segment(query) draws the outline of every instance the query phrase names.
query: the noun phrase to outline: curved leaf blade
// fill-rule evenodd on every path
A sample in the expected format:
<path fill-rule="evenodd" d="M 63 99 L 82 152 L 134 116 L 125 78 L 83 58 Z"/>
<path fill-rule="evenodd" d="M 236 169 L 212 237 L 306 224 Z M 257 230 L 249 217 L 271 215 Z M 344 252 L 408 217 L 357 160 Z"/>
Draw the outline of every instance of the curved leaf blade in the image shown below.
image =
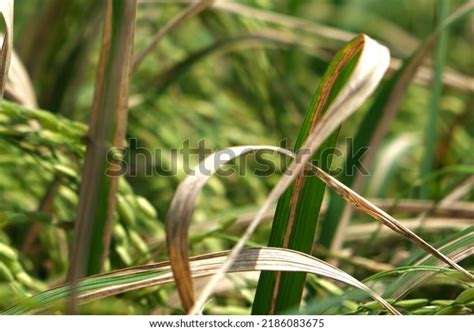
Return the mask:
<path fill-rule="evenodd" d="M 310 177 L 305 174 L 300 174 L 292 185 L 287 189 L 278 202 L 274 217 L 268 246 L 288 248 L 307 253 L 311 253 L 315 237 L 321 205 L 326 185 L 314 176 Z M 338 52 L 328 67 L 316 91 L 295 144 L 295 151 L 299 151 L 309 134 L 348 81 L 358 61 L 364 46 L 364 36 L 360 35 L 354 39 Z M 255 297 L 252 308 L 252 313 L 257 315 L 280 313 L 298 305 L 301 300 L 302 293 L 306 276 L 304 273 L 277 273 L 263 272 L 260 276 Z M 315 154 L 312 161 L 326 171 L 330 168 L 331 160 L 324 160 L 324 152 L 335 146 L 339 130 L 335 131 Z"/>
<path fill-rule="evenodd" d="M 232 266 L 227 272 L 240 272 L 270 270 L 277 271 L 281 270 L 294 272 L 299 271 L 307 272 L 336 280 L 360 289 L 369 295 L 383 306 L 393 315 L 401 314 L 375 292 L 348 274 L 316 258 L 302 253 L 289 250 L 274 248 L 252 248 L 242 250 Z M 159 263 L 129 268 L 99 275 L 84 279 L 78 283 L 78 303 L 84 303 L 142 288 L 167 284 L 174 281 L 171 271 L 171 263 L 168 261 Z M 6 310 L 2 314 L 19 314 L 36 313 L 53 308 L 67 300 L 70 295 L 70 285 L 65 285 L 36 295 L 19 304 Z M 190 269 L 194 278 L 210 276 L 220 269 L 221 265 L 225 262 L 228 251 L 203 255 L 191 258 Z"/>

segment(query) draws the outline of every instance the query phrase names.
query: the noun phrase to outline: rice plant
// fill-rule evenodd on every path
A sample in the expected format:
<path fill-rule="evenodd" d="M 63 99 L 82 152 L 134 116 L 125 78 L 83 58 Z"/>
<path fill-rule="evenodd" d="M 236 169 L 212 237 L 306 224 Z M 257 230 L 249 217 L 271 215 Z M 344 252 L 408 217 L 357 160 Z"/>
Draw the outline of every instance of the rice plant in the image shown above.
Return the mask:
<path fill-rule="evenodd" d="M 237 1 L 209 0 L 182 2 L 144 0 L 0 1 L 3 40 L 0 61 L 0 309 L 3 314 L 344 314 L 357 315 L 380 314 L 406 315 L 471 314 L 474 308 L 474 173 L 473 58 L 472 1 L 393 1 Z"/>

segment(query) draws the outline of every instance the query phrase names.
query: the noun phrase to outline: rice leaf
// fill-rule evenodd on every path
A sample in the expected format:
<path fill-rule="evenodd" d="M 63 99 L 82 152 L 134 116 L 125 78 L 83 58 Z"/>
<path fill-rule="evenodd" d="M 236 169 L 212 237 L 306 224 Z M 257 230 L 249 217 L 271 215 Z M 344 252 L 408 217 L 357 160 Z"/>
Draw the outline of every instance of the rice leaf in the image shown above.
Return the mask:
<path fill-rule="evenodd" d="M 242 272 L 268 270 L 279 271 L 306 272 L 336 280 L 360 289 L 378 302 L 392 314 L 399 315 L 400 313 L 375 292 L 348 274 L 316 258 L 302 253 L 284 249 L 272 248 L 251 248 L 242 250 L 232 266 L 227 272 Z M 143 288 L 167 284 L 175 281 L 171 272 L 171 262 L 164 262 L 124 269 L 83 279 L 77 285 L 78 301 L 80 304 Z M 71 289 L 70 285 L 63 285 L 33 296 L 2 312 L 9 315 L 37 313 L 59 308 L 70 296 Z M 190 261 L 190 269 L 193 278 L 210 276 L 220 269 L 221 265 L 225 262 L 228 251 L 192 257 Z"/>
<path fill-rule="evenodd" d="M 474 253 L 474 226 L 471 226 L 466 229 L 453 236 L 450 238 L 438 248 L 439 251 L 448 256 L 454 261 L 461 261 L 473 255 Z M 392 283 L 390 287 L 384 292 L 383 296 L 393 298 L 397 300 L 408 294 L 413 289 L 431 277 L 434 273 L 429 271 L 412 274 L 403 275 L 398 279 Z M 424 254 L 422 257 L 415 257 L 415 260 L 409 263 L 412 266 L 442 267 L 446 265 L 444 262 L 434 258 L 433 256 Z M 472 277 L 467 279 L 472 282 Z"/>
<path fill-rule="evenodd" d="M 268 246 L 288 248 L 310 254 L 313 246 L 325 185 L 315 177 L 310 177 L 303 173 L 299 175 L 295 182 L 282 196 L 278 202 L 274 217 Z M 363 36 L 359 36 L 346 45 L 334 58 L 328 67 L 315 93 L 296 142 L 294 149 L 297 153 L 310 133 L 342 89 L 350 80 L 351 75 L 358 61 L 364 46 Z M 254 302 L 252 308 L 252 313 L 257 315 L 279 313 L 299 304 L 300 303 L 306 275 L 302 274 L 275 273 L 263 272 L 260 277 Z M 335 131 L 313 157 L 312 162 L 327 171 L 330 167 L 331 159 L 324 159 L 326 151 L 335 146 L 339 129 Z"/>
<path fill-rule="evenodd" d="M 194 172 L 186 177 L 177 189 L 169 210 L 166 220 L 166 229 L 168 249 L 173 273 L 176 281 L 178 292 L 184 308 L 188 313 L 189 307 L 193 308 L 190 312 L 194 313 L 196 303 L 193 309 L 194 295 L 189 260 L 189 226 L 195 201 L 199 192 L 211 177 L 224 164 L 237 157 L 256 150 L 268 150 L 297 158 L 291 151 L 279 147 L 269 146 L 236 146 L 212 154 L 195 167 Z M 328 186 L 356 207 L 379 221 L 386 226 L 405 237 L 435 257 L 459 271 L 468 279 L 474 279 L 472 275 L 396 220 L 388 214 L 313 164 L 309 164 L 310 169 Z M 260 209 L 261 216 L 257 215 L 237 244 L 243 245 L 254 230 L 250 226 L 257 226 L 255 219 L 261 220 L 268 210 Z M 211 295 L 214 285 L 211 280 L 202 292 L 208 290 L 207 296 Z M 227 266 L 228 258 L 220 270 L 226 270 L 231 266 L 233 261 Z M 201 294 L 200 298 L 206 296 Z"/>
<path fill-rule="evenodd" d="M 374 156 L 382 139 L 385 135 L 388 129 L 390 124 L 398 112 L 400 104 L 403 100 L 403 97 L 423 60 L 435 43 L 440 34 L 444 30 L 470 13 L 474 8 L 474 1 L 471 0 L 460 7 L 438 26 L 438 27 L 418 48 L 410 58 L 406 60 L 402 67 L 382 86 L 380 91 L 375 98 L 372 105 L 365 115 L 358 129 L 353 141 L 353 150 L 357 151 L 364 147 L 371 146 L 364 158 L 363 162 L 366 168 L 370 168 L 370 161 Z M 341 218 L 345 208 L 345 202 L 337 194 L 331 193 L 328 211 L 321 223 L 321 230 L 319 238 L 320 243 L 327 248 L 331 247 L 335 235 L 337 231 L 343 231 L 340 226 L 345 227 L 345 224 L 340 225 Z M 350 171 L 359 160 L 347 158 L 342 167 L 340 181 L 346 185 L 352 187 L 357 177 L 352 175 Z"/>

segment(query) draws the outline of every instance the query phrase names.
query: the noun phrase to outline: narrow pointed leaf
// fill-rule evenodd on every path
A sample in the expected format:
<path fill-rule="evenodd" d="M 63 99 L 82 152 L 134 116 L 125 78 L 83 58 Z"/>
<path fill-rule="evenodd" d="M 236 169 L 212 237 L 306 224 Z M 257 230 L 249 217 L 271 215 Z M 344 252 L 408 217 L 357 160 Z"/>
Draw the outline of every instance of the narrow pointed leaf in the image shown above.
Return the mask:
<path fill-rule="evenodd" d="M 312 256 L 289 250 L 273 248 L 252 248 L 241 251 L 235 262 L 228 272 L 241 272 L 266 270 L 302 271 L 333 279 L 360 289 L 377 301 L 391 313 L 396 315 L 401 314 L 375 292 L 348 274 Z M 129 268 L 95 276 L 81 280 L 78 284 L 78 302 L 83 303 L 142 288 L 166 284 L 174 282 L 169 261 L 159 263 Z M 57 308 L 70 297 L 70 285 L 63 285 L 32 297 L 6 310 L 2 314 L 24 314 L 44 311 L 53 308 Z M 190 263 L 190 269 L 193 278 L 206 277 L 214 274 L 225 261 L 228 251 L 221 252 L 192 257 Z"/>
<path fill-rule="evenodd" d="M 474 253 L 474 226 L 471 226 L 466 229 L 453 236 L 452 238 L 448 238 L 448 241 L 440 246 L 438 250 L 449 257 L 454 261 L 461 261 L 473 255 Z M 384 292 L 384 297 L 390 297 L 398 300 L 407 294 L 413 289 L 431 277 L 435 273 L 428 271 L 419 273 L 403 275 L 398 279 L 392 283 L 390 287 Z M 429 255 L 424 254 L 422 257 L 418 257 L 409 265 L 418 266 L 435 266 L 442 267 L 446 265 L 446 263 Z M 472 278 L 466 278 L 471 281 L 472 281 Z"/>
<path fill-rule="evenodd" d="M 441 32 L 473 11 L 474 7 L 474 0 L 471 0 L 459 8 L 444 21 L 440 25 L 418 48 L 410 58 L 406 60 L 402 67 L 382 86 L 373 103 L 365 115 L 358 129 L 353 141 L 353 151 L 357 151 L 365 147 L 370 146 L 370 148 L 364 156 L 364 160 L 358 160 L 347 158 L 342 167 L 341 174 L 339 178 L 345 185 L 352 187 L 356 177 L 350 171 L 359 161 L 363 161 L 366 168 L 369 168 L 375 153 L 382 139 L 385 135 L 391 123 L 395 117 L 405 94 L 418 69 L 428 53 L 432 48 Z M 321 223 L 321 230 L 319 238 L 319 242 L 327 248 L 330 248 L 337 231 L 343 231 L 338 229 L 345 205 L 344 200 L 332 192 L 330 199 L 328 210 Z"/>
<path fill-rule="evenodd" d="M 301 174 L 292 186 L 286 190 L 278 202 L 274 218 L 268 246 L 289 248 L 310 254 L 313 246 L 318 219 L 325 188 L 325 184 L 316 178 Z M 328 67 L 314 95 L 294 148 L 298 152 L 310 133 L 342 89 L 348 83 L 358 61 L 364 46 L 364 36 L 359 36 L 346 45 L 334 58 Z M 262 272 L 260 277 L 254 302 L 252 308 L 252 314 L 271 314 L 286 311 L 298 305 L 301 300 L 302 293 L 306 275 L 302 273 L 278 273 Z M 337 140 L 338 130 L 335 131 L 315 154 L 312 161 L 324 170 L 329 170 L 331 161 L 327 156 L 327 151 L 335 146 Z"/>
<path fill-rule="evenodd" d="M 188 247 L 189 243 L 188 232 L 193 208 L 197 195 L 208 180 L 222 165 L 234 158 L 249 152 L 257 150 L 268 150 L 281 153 L 285 155 L 293 156 L 290 151 L 278 147 L 268 146 L 240 146 L 224 150 L 211 155 L 195 168 L 195 173 L 187 177 L 178 188 L 166 219 L 167 227 L 167 238 L 172 270 L 176 281 L 179 295 L 185 309 L 193 304 L 194 298 L 191 269 L 189 262 Z M 472 275 L 401 224 L 392 217 L 314 165 L 311 165 L 311 170 L 327 185 L 364 212 L 373 217 L 394 231 L 402 235 L 434 256 L 464 274 L 469 279 L 473 279 Z"/>

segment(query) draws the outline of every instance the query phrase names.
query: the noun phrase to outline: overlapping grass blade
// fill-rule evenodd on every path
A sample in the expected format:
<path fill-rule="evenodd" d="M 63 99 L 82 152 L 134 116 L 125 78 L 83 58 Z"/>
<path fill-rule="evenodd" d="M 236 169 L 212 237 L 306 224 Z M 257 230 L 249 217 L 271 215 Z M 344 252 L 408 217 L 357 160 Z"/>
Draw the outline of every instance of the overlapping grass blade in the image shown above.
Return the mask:
<path fill-rule="evenodd" d="M 450 257 L 454 261 L 461 261 L 473 255 L 474 253 L 474 226 L 472 226 L 447 239 L 439 248 L 439 250 Z M 399 279 L 392 283 L 390 287 L 384 292 L 384 297 L 390 297 L 398 300 L 408 293 L 413 289 L 433 275 L 433 272 L 427 271 L 422 273 L 402 275 Z M 410 266 L 427 266 L 442 267 L 446 264 L 432 256 L 423 254 L 425 255 L 415 257 L 414 260 L 409 263 Z M 472 278 L 468 278 L 466 279 L 472 282 Z"/>
<path fill-rule="evenodd" d="M 211 155 L 203 161 L 194 169 L 194 173 L 186 178 L 178 188 L 166 219 L 167 227 L 167 239 L 172 271 L 176 282 L 179 295 L 185 311 L 189 311 L 188 306 L 192 308 L 191 313 L 195 309 L 194 296 L 188 250 L 189 241 L 188 236 L 190 221 L 196 198 L 203 186 L 220 167 L 234 158 L 256 150 L 268 150 L 286 155 L 293 156 L 290 151 L 275 146 L 239 146 L 217 152 Z M 426 242 L 386 213 L 320 169 L 311 164 L 311 170 L 327 185 L 364 212 L 378 220 L 389 228 L 410 240 L 437 258 L 464 274 L 469 279 L 473 279 L 472 275 Z M 242 244 L 246 242 L 251 233 L 248 228 L 243 238 L 237 242 Z M 222 270 L 228 271 L 234 260 L 226 268 L 225 263 L 230 263 L 228 258 L 218 272 L 222 274 Z M 213 288 L 209 287 L 207 297 L 212 293 Z"/>
<path fill-rule="evenodd" d="M 230 252 L 228 260 L 222 267 L 222 271 L 213 276 L 193 308 L 192 312 L 198 311 L 219 281 L 226 269 L 230 267 L 237 253 L 241 249 L 259 224 L 262 218 L 296 178 L 313 156 L 315 152 L 337 128 L 346 119 L 372 94 L 388 67 L 390 58 L 388 49 L 382 46 L 367 36 L 363 35 L 357 38 L 361 43 L 362 51 L 347 84 L 345 84 L 320 120 L 316 124 L 304 143 L 301 147 L 301 151 L 296 156 L 297 162 L 292 162 L 287 170 L 289 175 L 285 175 L 273 189 L 240 240 Z"/>
<path fill-rule="evenodd" d="M 439 25 L 439 27 L 433 32 L 393 76 L 389 81 L 384 84 L 363 119 L 354 138 L 352 150 L 357 151 L 365 147 L 370 146 L 370 148 L 364 157 L 364 163 L 366 168 L 370 168 L 370 161 L 374 156 L 382 139 L 385 135 L 391 123 L 398 111 L 400 104 L 407 89 L 426 55 L 435 43 L 440 33 L 447 28 L 464 17 L 474 9 L 474 1 L 470 1 L 458 9 Z M 330 248 L 337 230 L 343 232 L 342 228 L 338 230 L 345 205 L 344 200 L 332 193 L 327 213 L 321 223 L 321 231 L 319 240 L 325 247 Z M 359 160 L 355 160 L 352 158 L 347 158 L 343 166 L 343 169 L 339 178 L 345 185 L 352 186 L 357 177 L 352 175 L 349 170 L 353 168 Z M 340 226 L 344 228 L 346 224 Z"/>
<path fill-rule="evenodd" d="M 310 177 L 305 174 L 300 174 L 293 185 L 284 193 L 278 202 L 272 226 L 268 246 L 289 248 L 310 254 L 313 246 L 325 185 L 315 177 Z M 363 37 L 359 36 L 348 44 L 336 55 L 327 69 L 315 93 L 296 142 L 294 150 L 298 152 L 307 138 L 330 105 L 334 101 L 345 85 L 350 82 L 351 75 L 358 61 L 364 46 Z M 301 299 L 306 274 L 269 273 L 263 272 L 260 277 L 255 298 L 252 309 L 252 314 L 272 314 L 281 312 L 298 305 Z M 335 131 L 313 156 L 312 162 L 327 171 L 330 167 L 331 159 L 327 157 L 327 151 L 335 147 L 339 130 Z"/>
<path fill-rule="evenodd" d="M 239 272 L 269 270 L 278 271 L 306 272 L 330 278 L 358 288 L 377 301 L 392 314 L 399 314 L 398 311 L 372 290 L 348 274 L 316 258 L 302 253 L 289 250 L 273 248 L 252 248 L 242 250 L 232 266 L 227 272 Z M 77 285 L 78 301 L 84 303 L 142 288 L 172 283 L 174 279 L 171 270 L 170 261 L 130 268 L 95 276 L 81 280 Z M 63 285 L 32 297 L 6 310 L 2 314 L 24 314 L 45 311 L 56 308 L 57 309 L 69 298 L 71 290 L 69 285 Z M 206 277 L 214 274 L 225 261 L 228 251 L 192 257 L 190 261 L 190 270 L 193 278 Z"/>
<path fill-rule="evenodd" d="M 189 228 L 195 201 L 199 192 L 206 183 L 217 171 L 221 166 L 233 159 L 254 151 L 261 150 L 268 150 L 282 153 L 290 156 L 291 152 L 279 147 L 267 146 L 238 146 L 219 151 L 203 160 L 194 170 L 192 174 L 187 176 L 177 189 L 167 215 L 166 220 L 166 232 L 168 249 L 171 266 L 176 282 L 178 292 L 185 311 L 187 312 L 193 307 L 195 300 L 189 262 Z"/>

